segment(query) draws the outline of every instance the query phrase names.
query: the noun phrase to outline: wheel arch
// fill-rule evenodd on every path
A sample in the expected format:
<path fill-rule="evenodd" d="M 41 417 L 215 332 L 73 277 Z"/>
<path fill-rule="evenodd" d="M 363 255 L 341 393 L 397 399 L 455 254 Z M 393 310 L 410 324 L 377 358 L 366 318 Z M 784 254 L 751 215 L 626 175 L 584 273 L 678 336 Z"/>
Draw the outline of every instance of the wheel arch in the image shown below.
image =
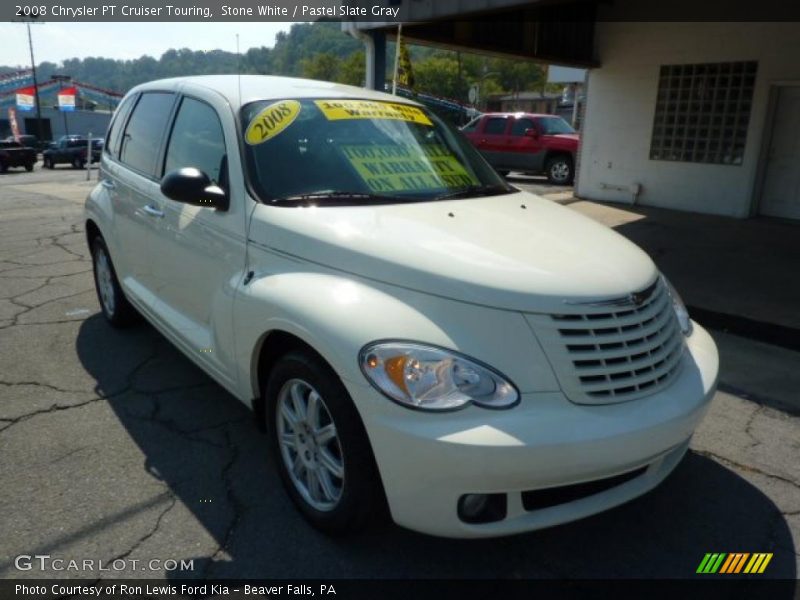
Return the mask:
<path fill-rule="evenodd" d="M 99 227 L 93 219 L 88 218 L 85 223 L 85 230 L 87 245 L 91 251 L 92 242 L 95 237 L 99 236 L 104 239 L 101 231 Z"/>
<path fill-rule="evenodd" d="M 268 376 L 276 362 L 283 356 L 290 352 L 300 350 L 310 353 L 321 361 L 338 377 L 340 377 L 328 359 L 308 342 L 295 334 L 283 329 L 274 329 L 265 332 L 258 338 L 251 357 L 251 370 L 252 408 L 256 414 L 259 427 L 264 428 L 264 405 L 263 390 L 265 389 Z"/>

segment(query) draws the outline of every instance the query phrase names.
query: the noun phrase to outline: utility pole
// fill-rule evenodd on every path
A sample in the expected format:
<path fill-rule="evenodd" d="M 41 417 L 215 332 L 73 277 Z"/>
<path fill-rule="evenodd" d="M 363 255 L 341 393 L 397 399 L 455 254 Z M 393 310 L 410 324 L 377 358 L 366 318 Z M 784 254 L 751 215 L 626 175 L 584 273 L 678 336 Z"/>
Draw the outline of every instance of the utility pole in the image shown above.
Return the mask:
<path fill-rule="evenodd" d="M 30 51 L 32 72 L 34 91 L 34 95 L 36 107 L 37 132 L 39 141 L 43 142 L 43 136 L 41 118 L 41 110 L 38 90 L 38 86 L 32 40 L 30 26 L 30 22 L 26 22 L 27 31 L 29 42 L 29 47 Z"/>

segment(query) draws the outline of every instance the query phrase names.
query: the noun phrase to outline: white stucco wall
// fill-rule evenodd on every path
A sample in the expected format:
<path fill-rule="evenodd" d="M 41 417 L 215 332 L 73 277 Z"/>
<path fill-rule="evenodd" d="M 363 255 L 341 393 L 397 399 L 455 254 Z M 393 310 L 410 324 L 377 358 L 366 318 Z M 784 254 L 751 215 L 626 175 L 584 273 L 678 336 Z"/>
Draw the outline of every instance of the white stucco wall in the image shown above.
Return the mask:
<path fill-rule="evenodd" d="M 639 204 L 740 217 L 750 216 L 752 210 L 757 170 L 765 128 L 771 85 L 789 81 L 800 83 L 800 23 L 601 23 L 597 23 L 596 36 L 597 54 L 602 66 L 589 72 L 588 97 L 578 178 L 578 195 L 589 199 L 630 202 L 631 194 L 607 186 L 629 186 L 637 182 L 641 187 Z M 743 163 L 739 165 L 715 165 L 649 160 L 660 65 L 742 61 L 758 60 L 758 69 Z"/>

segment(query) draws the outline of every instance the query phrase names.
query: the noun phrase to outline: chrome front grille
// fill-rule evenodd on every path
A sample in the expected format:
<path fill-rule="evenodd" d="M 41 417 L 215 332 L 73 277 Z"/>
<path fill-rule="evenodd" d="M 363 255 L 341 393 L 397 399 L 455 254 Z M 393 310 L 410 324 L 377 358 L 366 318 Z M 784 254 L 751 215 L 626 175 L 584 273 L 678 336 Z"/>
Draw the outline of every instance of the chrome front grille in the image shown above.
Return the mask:
<path fill-rule="evenodd" d="M 665 286 L 660 279 L 641 294 L 645 299 L 637 306 L 633 297 L 589 304 L 565 304 L 566 311 L 552 315 L 527 315 L 554 367 L 565 394 L 576 403 L 600 404 L 626 401 L 642 397 L 665 387 L 677 372 L 681 364 L 684 342 Z"/>

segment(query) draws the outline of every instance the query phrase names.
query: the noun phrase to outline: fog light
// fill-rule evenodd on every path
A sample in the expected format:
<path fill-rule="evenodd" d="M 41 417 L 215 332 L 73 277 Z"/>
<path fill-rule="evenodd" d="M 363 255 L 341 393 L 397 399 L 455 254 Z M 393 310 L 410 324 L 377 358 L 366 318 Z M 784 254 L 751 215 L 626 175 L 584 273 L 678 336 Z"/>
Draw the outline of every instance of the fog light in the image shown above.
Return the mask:
<path fill-rule="evenodd" d="M 487 523 L 501 520 L 505 518 L 506 514 L 506 494 L 467 494 L 460 497 L 458 504 L 458 515 L 461 520 L 467 523 Z"/>
<path fill-rule="evenodd" d="M 460 504 L 459 511 L 465 520 L 473 520 L 483 512 L 488 502 L 488 496 L 485 494 L 467 494 L 462 497 Z"/>

